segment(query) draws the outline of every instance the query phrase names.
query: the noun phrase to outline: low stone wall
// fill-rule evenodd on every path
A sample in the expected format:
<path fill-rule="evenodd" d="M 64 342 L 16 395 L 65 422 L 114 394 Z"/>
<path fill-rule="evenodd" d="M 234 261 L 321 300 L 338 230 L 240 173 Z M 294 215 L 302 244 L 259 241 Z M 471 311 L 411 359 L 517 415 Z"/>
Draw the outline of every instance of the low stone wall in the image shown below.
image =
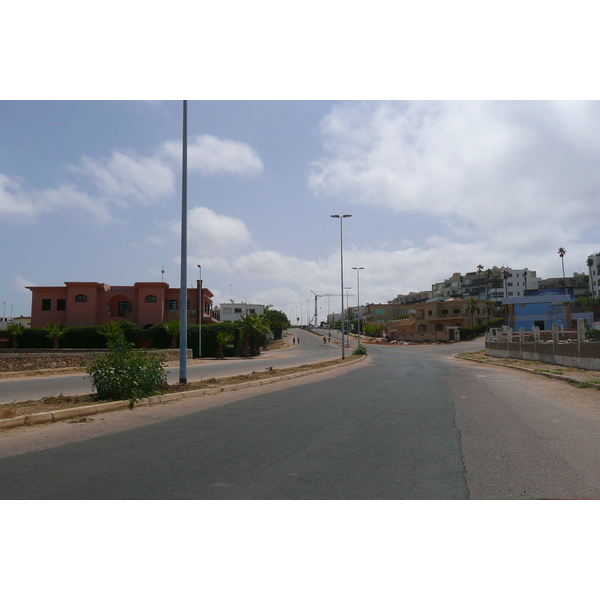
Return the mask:
<path fill-rule="evenodd" d="M 494 357 L 538 361 L 550 364 L 596 371 L 600 371 L 600 342 L 568 343 L 503 341 L 499 342 L 486 341 L 486 354 Z"/>
<path fill-rule="evenodd" d="M 78 350 L 58 349 L 54 351 L 46 349 L 41 350 L 17 349 L 16 350 L 0 352 L 0 372 L 8 372 L 80 367 L 86 367 L 90 359 L 96 354 L 106 352 L 106 349 L 94 350 Z M 149 354 L 160 354 L 164 361 L 170 361 L 179 360 L 179 349 L 167 349 L 165 350 L 149 350 Z M 192 359 L 192 350 L 188 348 L 187 355 L 188 359 Z"/>

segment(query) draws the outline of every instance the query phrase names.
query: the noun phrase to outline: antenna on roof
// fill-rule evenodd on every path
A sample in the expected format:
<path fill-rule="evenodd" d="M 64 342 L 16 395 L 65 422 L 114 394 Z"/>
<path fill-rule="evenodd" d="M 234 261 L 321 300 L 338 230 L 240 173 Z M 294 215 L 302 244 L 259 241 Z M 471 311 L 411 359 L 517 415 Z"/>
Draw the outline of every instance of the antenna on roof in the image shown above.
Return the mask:
<path fill-rule="evenodd" d="M 164 265 L 162 265 L 161 272 L 161 281 L 164 282 L 164 275 L 165 271 L 164 269 Z"/>

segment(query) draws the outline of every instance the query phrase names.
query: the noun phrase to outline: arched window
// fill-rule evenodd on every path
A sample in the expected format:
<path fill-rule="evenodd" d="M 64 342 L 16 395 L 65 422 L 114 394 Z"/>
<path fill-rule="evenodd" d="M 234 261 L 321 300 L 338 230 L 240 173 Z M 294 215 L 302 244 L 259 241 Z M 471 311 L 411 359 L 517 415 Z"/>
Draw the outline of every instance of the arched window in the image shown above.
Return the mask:
<path fill-rule="evenodd" d="M 445 309 L 441 311 L 441 314 L 445 315 L 449 314 L 449 311 L 446 309 Z"/>
<path fill-rule="evenodd" d="M 435 326 L 435 331 L 443 331 L 443 324 L 441 323 L 437 323 Z"/>
<path fill-rule="evenodd" d="M 455 314 L 460 314 L 461 310 L 459 309 L 454 309 L 453 312 Z"/>
<path fill-rule="evenodd" d="M 145 297 L 145 303 L 157 303 L 157 297 L 154 295 L 149 295 Z"/>
<path fill-rule="evenodd" d="M 87 296 L 83 294 L 82 294 L 75 296 L 75 302 L 87 302 Z"/>

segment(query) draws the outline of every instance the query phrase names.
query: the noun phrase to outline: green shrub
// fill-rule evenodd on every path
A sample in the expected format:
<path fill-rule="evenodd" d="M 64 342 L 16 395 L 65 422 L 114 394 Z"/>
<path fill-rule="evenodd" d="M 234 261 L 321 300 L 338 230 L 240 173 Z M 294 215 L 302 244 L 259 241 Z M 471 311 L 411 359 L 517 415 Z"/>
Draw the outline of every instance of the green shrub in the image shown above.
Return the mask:
<path fill-rule="evenodd" d="M 108 343 L 109 350 L 105 355 L 95 356 L 87 371 L 98 400 L 107 399 L 115 400 L 130 399 L 130 409 L 142 398 L 155 394 L 167 388 L 166 374 L 160 357 L 148 354 L 145 350 L 135 349 L 133 344 L 122 336 Z"/>
<path fill-rule="evenodd" d="M 367 355 L 368 353 L 367 348 L 361 344 L 362 345 L 358 345 L 353 351 L 352 354 L 355 355 Z"/>

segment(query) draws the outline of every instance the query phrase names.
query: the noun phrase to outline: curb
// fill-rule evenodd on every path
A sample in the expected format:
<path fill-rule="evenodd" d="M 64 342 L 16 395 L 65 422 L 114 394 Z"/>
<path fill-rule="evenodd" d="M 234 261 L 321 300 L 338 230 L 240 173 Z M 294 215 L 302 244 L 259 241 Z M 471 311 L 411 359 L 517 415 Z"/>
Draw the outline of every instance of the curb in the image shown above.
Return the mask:
<path fill-rule="evenodd" d="M 193 398 L 219 394 L 224 392 L 253 387 L 258 387 L 278 382 L 314 374 L 358 363 L 365 359 L 365 354 L 351 363 L 333 365 L 307 371 L 280 376 L 267 379 L 198 390 L 192 390 L 148 397 L 142 399 L 135 404 L 139 406 L 148 406 L 166 403 L 186 398 Z M 89 405 L 81 407 L 74 407 L 52 411 L 23 415 L 7 419 L 0 419 L 0 430 L 10 429 L 22 426 L 44 424 L 78 417 L 99 414 L 129 408 L 129 399 L 94 405 Z"/>
<path fill-rule="evenodd" d="M 499 363 L 492 361 L 484 361 L 467 357 L 454 356 L 457 358 L 481 364 L 492 364 L 498 366 L 520 370 L 525 372 L 550 378 L 564 381 L 568 383 L 573 383 L 575 384 L 580 383 L 583 381 L 568 376 L 549 373 L 515 365 Z"/>

